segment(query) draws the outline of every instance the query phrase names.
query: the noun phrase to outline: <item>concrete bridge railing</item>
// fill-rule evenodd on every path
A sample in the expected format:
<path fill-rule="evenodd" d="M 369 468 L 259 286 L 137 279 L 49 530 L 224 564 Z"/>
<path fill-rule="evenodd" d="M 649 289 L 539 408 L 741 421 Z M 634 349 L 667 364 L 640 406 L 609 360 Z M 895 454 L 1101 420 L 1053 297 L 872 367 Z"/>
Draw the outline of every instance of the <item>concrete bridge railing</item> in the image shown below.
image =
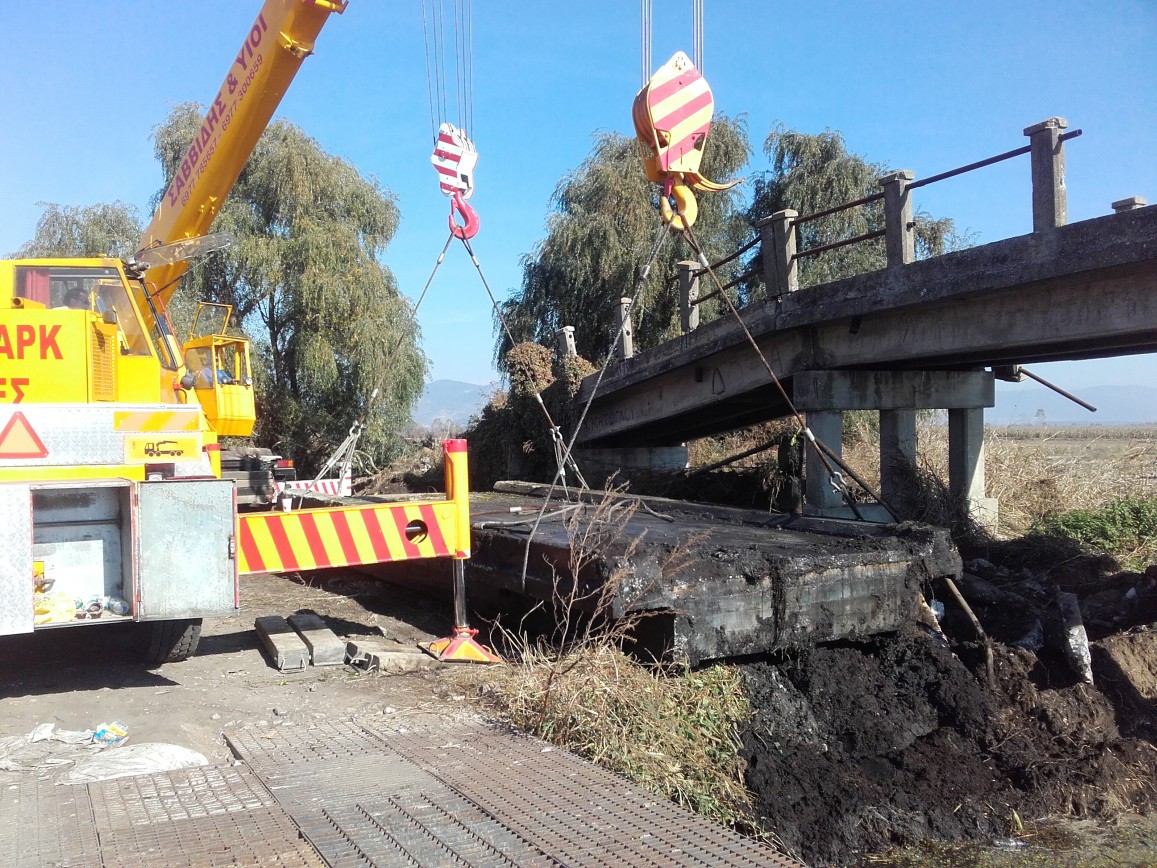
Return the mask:
<path fill-rule="evenodd" d="M 1157 310 L 1149 301 L 1152 282 L 1151 218 L 1121 214 L 1067 226 L 1064 142 L 1081 131 L 1068 132 L 1064 118 L 1051 118 L 1024 129 L 1029 145 L 918 181 L 906 170 L 880 178 L 881 193 L 803 217 L 788 209 L 763 220 L 757 237 L 715 266 L 731 261 L 762 242 L 755 269 L 733 280 L 731 285 L 762 273 L 769 297 L 746 308 L 742 318 L 818 437 L 837 449 L 843 411 L 868 408 L 881 412 L 881 466 L 911 466 L 915 455 L 915 413 L 923 408 L 949 411 L 950 487 L 983 514 L 993 507 L 984 501 L 983 408 L 992 405 L 992 378 L 1014 378 L 1017 363 L 1153 351 Z M 622 447 L 633 447 L 644 466 L 688 438 L 739 427 L 785 414 L 736 326 L 728 317 L 698 329 L 698 304 L 712 296 L 699 294 L 700 265 L 682 262 L 679 271 L 683 336 L 632 359 L 628 302 L 618 309 L 624 335 L 617 349 L 621 362 L 600 375 L 601 390 L 585 381 L 578 398 L 595 402 L 579 443 L 591 451 L 618 450 L 613 461 L 625 470 Z M 1032 164 L 1032 234 L 916 262 L 912 190 L 1026 153 Z M 887 267 L 799 292 L 799 260 L 874 238 L 884 238 Z M 800 251 L 799 226 L 827 215 L 882 201 L 884 229 Z M 824 472 L 816 465 L 808 470 L 808 503 L 822 511 L 838 507 Z M 1134 197 L 1112 203 L 1115 212 L 1138 210 L 1145 201 Z M 881 480 L 885 495 L 903 499 L 894 478 Z"/>

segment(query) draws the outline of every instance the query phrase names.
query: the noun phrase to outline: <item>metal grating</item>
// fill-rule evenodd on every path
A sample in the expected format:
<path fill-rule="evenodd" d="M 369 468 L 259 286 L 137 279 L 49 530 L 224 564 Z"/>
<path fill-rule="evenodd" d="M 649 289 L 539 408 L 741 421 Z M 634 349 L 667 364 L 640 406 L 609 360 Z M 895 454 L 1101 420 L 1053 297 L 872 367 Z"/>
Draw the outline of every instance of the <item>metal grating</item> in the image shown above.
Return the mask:
<path fill-rule="evenodd" d="M 295 806 L 326 806 L 338 803 L 352 803 L 363 797 L 374 797 L 439 786 L 435 778 L 412 763 L 399 757 L 372 753 L 355 759 L 333 759 L 319 760 L 309 763 L 288 765 L 276 770 L 266 770 L 263 775 L 266 785 L 283 806 L 292 813 Z"/>
<path fill-rule="evenodd" d="M 303 826 L 303 830 L 334 865 L 356 856 L 375 866 L 413 865 L 504 866 L 532 866 L 542 868 L 559 864 L 531 844 L 448 788 L 438 785 L 433 791 L 339 806 L 326 810 L 312 823 Z"/>
<path fill-rule="evenodd" d="M 277 769 L 289 764 L 311 762 L 320 759 L 349 760 L 383 752 L 381 740 L 361 727 L 349 721 L 319 723 L 308 727 L 274 727 L 226 733 L 226 741 L 235 754 L 260 772 L 269 768 Z"/>
<path fill-rule="evenodd" d="M 389 748 L 432 770 L 436 777 L 538 848 L 569 865 L 607 865 L 658 866 L 679 865 L 792 866 L 799 864 L 769 847 L 742 836 L 634 786 L 606 770 L 535 739 L 490 728 L 472 727 L 473 732 L 451 741 L 423 733 L 379 732 Z"/>
<path fill-rule="evenodd" d="M 230 746 L 246 763 L 136 776 L 79 787 L 54 786 L 45 780 L 0 784 L 0 866 L 120 866 L 335 866 L 475 866 L 544 868 L 559 866 L 792 866 L 798 863 L 639 789 L 603 769 L 535 739 L 486 725 L 445 723 L 416 730 L 371 730 L 346 722 L 303 729 L 280 727 L 226 735 Z"/>
<path fill-rule="evenodd" d="M 7 868 L 37 868 L 48 865 L 64 868 L 88 868 L 101 863 L 97 831 L 87 790 L 83 787 L 54 786 L 50 781 L 21 780 L 0 784 L 0 863 Z"/>
<path fill-rule="evenodd" d="M 283 866 L 295 868 L 321 868 L 326 864 L 309 843 L 303 839 L 291 819 L 279 808 L 217 814 L 195 819 L 174 820 L 101 833 L 101 854 L 104 864 L 110 866 L 146 865 L 150 868 L 206 868 L 210 866 Z"/>
<path fill-rule="evenodd" d="M 557 864 L 549 857 L 403 756 L 387 750 L 378 737 L 351 723 L 320 724 L 307 730 L 249 731 L 225 736 L 234 753 L 252 765 L 330 866 L 454 865 L 543 866 Z M 443 728 L 439 736 L 444 743 L 449 734 Z"/>
<path fill-rule="evenodd" d="M 324 863 L 310 844 L 304 840 L 293 822 L 253 772 L 241 766 L 206 766 L 158 774 L 134 776 L 88 785 L 92 813 L 99 832 L 100 855 L 106 865 L 215 866 L 219 865 L 320 866 Z"/>
<path fill-rule="evenodd" d="M 252 771 L 241 767 L 206 766 L 159 774 L 141 775 L 92 784 L 88 786 L 95 821 L 102 833 L 165 822 L 196 819 L 246 811 L 277 808 L 278 803 Z"/>
<path fill-rule="evenodd" d="M 119 346 L 116 325 L 101 323 L 94 324 L 92 337 L 91 384 L 93 400 L 100 401 L 114 401 L 117 396 L 117 378 L 116 353 Z"/>
<path fill-rule="evenodd" d="M 635 787 L 608 771 L 533 738 L 481 724 L 444 724 L 416 729 L 367 729 L 345 722 L 319 725 L 304 731 L 283 728 L 226 735 L 234 753 L 251 763 L 329 864 L 336 866 L 454 865 L 725 866 L 792 866 L 798 864 L 768 848 Z"/>

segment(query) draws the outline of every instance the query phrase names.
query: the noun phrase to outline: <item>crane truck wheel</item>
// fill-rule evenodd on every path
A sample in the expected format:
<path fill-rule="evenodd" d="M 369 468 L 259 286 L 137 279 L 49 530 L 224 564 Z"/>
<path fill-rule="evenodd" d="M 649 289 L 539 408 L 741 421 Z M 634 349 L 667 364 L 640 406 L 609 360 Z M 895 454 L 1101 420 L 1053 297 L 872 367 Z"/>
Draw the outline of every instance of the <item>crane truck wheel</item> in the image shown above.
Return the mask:
<path fill-rule="evenodd" d="M 202 627 L 202 618 L 148 622 L 142 625 L 141 645 L 145 662 L 151 665 L 159 665 L 170 662 L 182 662 L 194 654 L 200 639 Z"/>

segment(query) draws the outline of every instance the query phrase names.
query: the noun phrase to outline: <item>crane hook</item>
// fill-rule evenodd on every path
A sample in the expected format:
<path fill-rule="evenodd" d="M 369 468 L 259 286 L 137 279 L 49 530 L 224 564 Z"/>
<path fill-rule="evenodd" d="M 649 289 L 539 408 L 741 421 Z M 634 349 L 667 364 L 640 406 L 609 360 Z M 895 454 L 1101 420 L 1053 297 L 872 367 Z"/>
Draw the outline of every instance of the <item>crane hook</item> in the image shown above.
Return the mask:
<path fill-rule="evenodd" d="M 697 202 L 691 188 L 679 179 L 669 176 L 664 183 L 664 188 L 660 198 L 660 212 L 662 220 L 674 232 L 678 232 L 695 224 L 698 210 Z"/>
<path fill-rule="evenodd" d="M 451 211 L 448 219 L 450 232 L 456 237 L 463 240 L 469 240 L 476 235 L 480 227 L 480 220 L 476 212 L 465 200 L 461 192 L 455 192 L 451 198 Z M 459 225 L 455 219 L 455 211 L 461 216 L 463 223 Z"/>

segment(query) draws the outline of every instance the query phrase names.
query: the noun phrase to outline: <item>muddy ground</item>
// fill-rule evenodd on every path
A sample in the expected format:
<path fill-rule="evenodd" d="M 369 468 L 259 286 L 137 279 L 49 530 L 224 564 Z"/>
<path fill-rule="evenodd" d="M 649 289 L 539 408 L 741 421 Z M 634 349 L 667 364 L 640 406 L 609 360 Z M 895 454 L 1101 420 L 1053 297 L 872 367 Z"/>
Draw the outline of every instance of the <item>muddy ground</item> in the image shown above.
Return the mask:
<path fill-rule="evenodd" d="M 1033 606 L 1025 587 L 1052 592 L 1038 577 L 977 562 L 973 569 L 989 573 L 989 580 L 971 574 L 964 583 L 978 619 L 993 633 L 993 685 L 989 686 L 983 647 L 959 611 L 942 617 L 946 637 L 915 625 L 906 634 L 808 649 L 781 659 L 751 662 L 742 666 L 756 716 L 745 738 L 749 785 L 756 794 L 761 815 L 788 845 L 812 864 L 851 864 L 871 853 L 933 842 L 1024 842 L 1062 818 L 1061 831 L 1080 818 L 1100 821 L 1102 829 L 1122 815 L 1148 815 L 1127 854 L 1109 856 L 1103 846 L 1035 855 L 1045 861 L 1014 864 L 1157 864 L 1157 824 L 1153 820 L 1157 782 L 1157 598 L 1152 577 L 1130 572 L 1104 578 L 1081 597 L 1090 635 L 1094 685 L 1076 676 L 1061 650 L 1059 620 L 1049 605 Z M 943 853 L 919 864 L 989 864 L 980 862 L 945 860 Z M 1044 620 L 1039 637 L 1025 635 L 1038 625 L 1030 615 Z"/>

